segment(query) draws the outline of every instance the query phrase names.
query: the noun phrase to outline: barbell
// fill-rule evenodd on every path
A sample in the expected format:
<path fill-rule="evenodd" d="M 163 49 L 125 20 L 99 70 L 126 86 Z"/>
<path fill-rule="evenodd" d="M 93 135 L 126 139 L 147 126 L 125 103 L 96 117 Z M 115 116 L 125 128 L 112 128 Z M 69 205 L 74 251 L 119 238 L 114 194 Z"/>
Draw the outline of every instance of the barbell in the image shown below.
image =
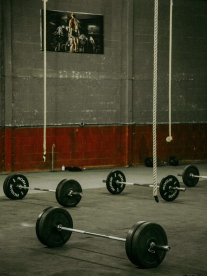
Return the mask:
<path fill-rule="evenodd" d="M 207 179 L 207 176 L 201 176 L 198 169 L 195 165 L 189 165 L 185 167 L 182 173 L 183 174 L 177 174 L 178 176 L 182 176 L 183 181 L 185 185 L 189 187 L 193 187 L 196 186 L 199 181 L 199 178 Z"/>
<path fill-rule="evenodd" d="M 75 180 L 71 179 L 69 180 L 65 179 L 60 182 L 57 186 L 56 190 L 49 189 L 33 188 L 29 187 L 29 182 L 27 178 L 22 174 L 18 174 L 17 173 L 7 176 L 3 184 L 3 190 L 5 195 L 9 198 L 14 200 L 23 199 L 27 194 L 29 189 L 30 190 L 35 190 L 49 192 L 54 192 L 56 196 L 56 198 L 59 204 L 65 207 L 73 207 L 77 205 L 80 201 L 82 197 L 82 189 L 80 184 Z"/>
<path fill-rule="evenodd" d="M 104 183 L 106 183 L 107 190 L 112 194 L 121 194 L 125 187 L 125 185 L 131 185 L 147 187 L 153 188 L 153 185 L 149 184 L 143 184 L 126 182 L 126 178 L 123 172 L 119 170 L 117 170 L 109 173 L 106 179 L 107 180 L 103 180 Z M 159 187 L 160 194 L 163 199 L 167 201 L 171 201 L 175 200 L 178 196 L 180 191 L 184 191 L 187 189 L 179 187 L 181 186 L 178 180 L 175 176 L 171 175 L 169 175 L 161 180 Z"/>
<path fill-rule="evenodd" d="M 177 166 L 179 165 L 179 161 L 178 157 L 174 156 L 170 156 L 168 160 L 169 165 L 173 166 Z M 147 157 L 145 160 L 145 166 L 148 167 L 153 167 L 153 158 L 151 157 Z"/>
<path fill-rule="evenodd" d="M 126 253 L 128 258 L 133 264 L 142 268 L 151 268 L 156 267 L 164 260 L 166 253 L 170 248 L 165 230 L 158 224 L 149 222 L 141 221 L 134 224 L 129 230 L 127 234 L 126 238 L 122 238 L 100 234 L 95 233 L 76 229 L 73 228 L 73 221 L 71 216 L 69 212 L 64 209 L 55 207 L 48 207 L 40 214 L 36 222 L 36 233 L 37 237 L 41 243 L 49 247 L 59 247 L 65 244 L 70 238 L 73 232 L 108 239 L 125 242 L 125 247 Z"/>

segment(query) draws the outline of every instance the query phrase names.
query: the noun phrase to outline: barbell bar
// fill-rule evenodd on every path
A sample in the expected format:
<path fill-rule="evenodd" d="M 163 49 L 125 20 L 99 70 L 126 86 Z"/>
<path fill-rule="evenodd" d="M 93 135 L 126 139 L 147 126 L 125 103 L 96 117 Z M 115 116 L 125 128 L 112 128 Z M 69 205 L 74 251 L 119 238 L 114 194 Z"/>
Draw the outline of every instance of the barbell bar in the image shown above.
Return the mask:
<path fill-rule="evenodd" d="M 185 167 L 182 173 L 183 174 L 178 173 L 177 176 L 181 176 L 183 181 L 185 185 L 189 187 L 193 187 L 196 186 L 199 181 L 199 178 L 207 179 L 207 176 L 201 176 L 198 169 L 195 165 L 189 165 Z"/>
<path fill-rule="evenodd" d="M 157 267 L 164 259 L 166 254 L 170 249 L 168 242 L 167 236 L 165 231 L 159 224 L 148 222 L 143 221 L 135 223 L 129 230 L 126 238 L 123 238 L 90 232 L 73 228 L 73 221 L 71 216 L 69 212 L 62 208 L 52 207 L 48 207 L 40 214 L 36 222 L 36 234 L 40 242 L 45 245 L 49 247 L 59 247 L 65 244 L 70 238 L 73 232 L 81 234 L 93 236 L 101 238 L 109 239 L 118 241 L 125 242 L 125 247 L 126 253 L 130 261 L 137 266 L 144 268 L 150 268 Z"/>
<path fill-rule="evenodd" d="M 137 183 L 123 182 L 117 180 L 116 183 L 119 184 L 131 185 L 140 186 L 149 187 L 153 188 L 154 186 L 151 184 L 141 184 Z M 185 191 L 186 189 L 187 188 L 174 187 L 170 187 L 170 189 L 182 191 Z M 106 183 L 106 180 L 103 180 L 104 183 Z M 157 187 L 159 188 L 160 186 L 158 185 Z"/>
<path fill-rule="evenodd" d="M 54 192 L 56 196 L 56 200 L 57 200 L 59 204 L 65 207 L 73 207 L 77 205 L 80 201 L 82 197 L 82 190 L 81 186 L 77 181 L 72 179 L 68 180 L 69 179 L 63 179 L 57 186 L 56 190 L 50 189 L 35 188 L 29 187 L 29 182 L 25 175 L 16 173 L 11 175 L 7 176 L 3 184 L 3 190 L 5 195 L 9 198 L 15 200 L 22 199 L 27 195 L 28 191 L 29 190 L 33 190 L 49 192 Z"/>
<path fill-rule="evenodd" d="M 153 185 L 149 184 L 142 184 L 136 183 L 126 182 L 126 178 L 123 172 L 119 170 L 114 171 L 110 172 L 106 179 L 107 180 L 103 180 L 104 183 L 106 183 L 107 190 L 112 194 L 121 194 L 124 189 L 126 185 L 132 185 L 146 187 L 153 187 Z M 178 180 L 175 176 L 171 175 L 169 175 L 161 180 L 160 185 L 158 185 L 161 197 L 165 200 L 167 201 L 171 201 L 175 200 L 178 196 L 180 191 L 184 191 L 187 189 L 185 188 L 181 188 Z"/>

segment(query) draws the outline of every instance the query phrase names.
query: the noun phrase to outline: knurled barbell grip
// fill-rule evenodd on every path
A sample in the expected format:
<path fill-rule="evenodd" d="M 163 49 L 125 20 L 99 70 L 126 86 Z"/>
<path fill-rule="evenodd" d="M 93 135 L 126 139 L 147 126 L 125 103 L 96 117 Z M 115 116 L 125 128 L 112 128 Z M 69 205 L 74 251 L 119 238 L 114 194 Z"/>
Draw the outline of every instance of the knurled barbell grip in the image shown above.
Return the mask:
<path fill-rule="evenodd" d="M 147 184 L 134 183 L 126 182 L 116 181 L 117 184 L 124 184 L 129 185 L 142 186 L 150 186 Z"/>
<path fill-rule="evenodd" d="M 20 185 L 16 186 L 21 189 L 35 190 L 43 191 L 52 192 L 56 192 L 56 190 L 43 189 L 39 188 L 32 188 Z"/>
<path fill-rule="evenodd" d="M 119 184 L 129 185 L 142 186 L 148 186 L 148 184 L 144 184 L 134 183 L 126 182 L 122 182 L 117 180 L 116 183 Z M 106 180 L 103 180 L 103 183 L 106 183 Z"/>
<path fill-rule="evenodd" d="M 152 188 L 155 186 L 151 184 L 148 186 Z M 159 184 L 157 187 L 159 188 Z"/>
<path fill-rule="evenodd" d="M 59 231 L 64 230 L 78 233 L 88 235 L 104 238 L 109 239 L 121 241 L 125 242 L 126 240 L 127 239 L 117 237 L 111 236 L 100 234 L 89 232 L 85 231 L 72 228 L 63 227 L 62 225 L 56 225 L 57 230 Z"/>
<path fill-rule="evenodd" d="M 52 192 L 56 192 L 56 190 L 46 189 L 36 188 L 32 188 L 20 185 L 18 185 L 18 188 L 21 188 L 31 190 L 38 190 L 36 191 L 40 190 L 38 191 Z M 70 196 L 76 195 L 80 195 L 82 198 L 82 193 L 78 192 L 74 192 L 72 189 L 68 194 Z"/>

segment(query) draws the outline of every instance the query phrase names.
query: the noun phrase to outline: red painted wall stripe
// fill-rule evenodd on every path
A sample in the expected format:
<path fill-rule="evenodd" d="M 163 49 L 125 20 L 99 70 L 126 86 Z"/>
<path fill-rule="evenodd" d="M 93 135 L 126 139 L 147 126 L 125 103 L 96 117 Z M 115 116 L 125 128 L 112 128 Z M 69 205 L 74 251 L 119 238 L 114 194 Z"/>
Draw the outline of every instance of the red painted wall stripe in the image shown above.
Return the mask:
<path fill-rule="evenodd" d="M 0 166 L 0 171 L 24 171 L 51 170 L 52 153 L 52 145 L 55 144 L 54 153 L 54 169 L 60 170 L 62 165 L 68 166 L 89 167 L 108 167 L 134 165 L 136 166 L 144 163 L 145 158 L 152 155 L 152 125 L 145 125 L 141 126 L 108 126 L 86 127 L 56 127 L 47 129 L 47 155 L 46 162 L 43 162 L 43 128 L 9 128 L 1 129 L 0 134 L 0 143 L 1 147 L 0 152 L 2 159 Z M 157 153 L 159 161 L 167 161 L 170 155 L 174 155 L 178 156 L 180 160 L 207 160 L 207 148 L 206 144 L 207 136 L 207 124 L 191 124 L 187 125 L 172 125 L 172 131 L 173 141 L 170 143 L 165 142 L 168 135 L 168 125 L 159 125 L 157 129 Z"/>

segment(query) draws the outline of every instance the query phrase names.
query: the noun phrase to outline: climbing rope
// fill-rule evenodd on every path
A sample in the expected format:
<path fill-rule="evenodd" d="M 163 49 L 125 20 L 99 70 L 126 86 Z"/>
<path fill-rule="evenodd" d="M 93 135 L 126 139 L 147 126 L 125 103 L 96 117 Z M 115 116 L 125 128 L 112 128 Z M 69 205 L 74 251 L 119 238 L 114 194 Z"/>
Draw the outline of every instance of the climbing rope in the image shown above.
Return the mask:
<path fill-rule="evenodd" d="M 166 139 L 167 142 L 171 142 L 173 139 L 171 131 L 171 113 L 172 115 L 171 106 L 171 85 L 172 67 L 172 18 L 173 4 L 173 0 L 170 0 L 170 16 L 169 33 L 169 135 Z"/>
<path fill-rule="evenodd" d="M 154 9 L 154 61 L 153 80 L 153 195 L 155 199 L 156 202 L 160 202 L 159 201 L 157 194 L 157 168 L 157 139 L 156 134 L 157 114 L 157 65 L 158 45 L 158 0 L 155 0 Z"/>
<path fill-rule="evenodd" d="M 43 162 L 47 161 L 46 160 L 46 80 L 47 82 L 46 75 L 47 77 L 46 72 L 47 74 L 46 69 L 46 2 L 49 0 L 43 0 L 44 2 L 44 122 L 43 139 Z"/>

